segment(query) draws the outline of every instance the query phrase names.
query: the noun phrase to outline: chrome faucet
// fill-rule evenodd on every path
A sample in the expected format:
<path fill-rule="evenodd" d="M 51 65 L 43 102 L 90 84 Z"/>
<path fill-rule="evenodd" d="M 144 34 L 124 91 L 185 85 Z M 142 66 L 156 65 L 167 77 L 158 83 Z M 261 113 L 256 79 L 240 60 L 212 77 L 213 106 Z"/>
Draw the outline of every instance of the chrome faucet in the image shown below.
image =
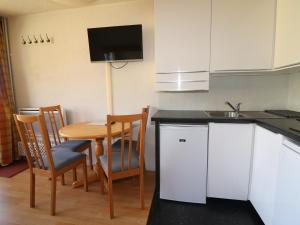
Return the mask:
<path fill-rule="evenodd" d="M 227 104 L 230 108 L 234 109 L 232 110 L 238 114 L 240 113 L 240 107 L 242 103 L 238 103 L 235 108 L 229 101 L 226 101 L 225 104 Z"/>

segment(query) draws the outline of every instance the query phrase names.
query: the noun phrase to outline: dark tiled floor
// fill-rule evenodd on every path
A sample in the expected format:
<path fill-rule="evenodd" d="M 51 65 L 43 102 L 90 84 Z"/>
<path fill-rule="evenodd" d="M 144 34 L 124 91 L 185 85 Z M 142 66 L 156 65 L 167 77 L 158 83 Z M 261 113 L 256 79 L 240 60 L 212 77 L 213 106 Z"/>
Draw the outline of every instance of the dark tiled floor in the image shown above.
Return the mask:
<path fill-rule="evenodd" d="M 185 203 L 163 200 L 158 199 L 158 195 L 155 195 L 152 204 L 148 220 L 148 225 L 264 225 L 256 212 L 250 202 L 238 201 L 219 199 L 208 199 L 206 205 L 195 204 Z"/>

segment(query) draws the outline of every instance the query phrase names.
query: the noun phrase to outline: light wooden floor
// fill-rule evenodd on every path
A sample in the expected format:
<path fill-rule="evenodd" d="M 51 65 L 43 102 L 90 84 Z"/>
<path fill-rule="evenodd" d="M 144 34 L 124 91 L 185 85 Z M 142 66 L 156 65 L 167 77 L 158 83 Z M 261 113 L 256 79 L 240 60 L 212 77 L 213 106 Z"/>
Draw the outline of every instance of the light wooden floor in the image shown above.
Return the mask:
<path fill-rule="evenodd" d="M 145 225 L 146 223 L 152 199 L 154 188 L 154 174 L 149 172 L 145 174 L 145 203 L 146 209 L 142 211 L 139 207 L 139 188 L 137 179 L 133 179 L 118 181 L 113 183 L 114 190 L 115 218 L 110 221 L 109 212 L 108 198 L 107 194 L 101 195 L 99 187 L 99 182 L 95 183 L 89 185 L 89 192 L 84 192 L 83 188 L 71 189 L 71 172 L 66 175 L 66 186 L 61 186 L 58 180 L 57 193 L 56 216 L 50 216 L 50 182 L 44 177 L 36 176 L 36 208 L 33 209 L 29 207 L 29 174 L 27 170 L 11 178 L 0 178 L 0 225 L 99 225 L 103 224 L 126 225 Z"/>

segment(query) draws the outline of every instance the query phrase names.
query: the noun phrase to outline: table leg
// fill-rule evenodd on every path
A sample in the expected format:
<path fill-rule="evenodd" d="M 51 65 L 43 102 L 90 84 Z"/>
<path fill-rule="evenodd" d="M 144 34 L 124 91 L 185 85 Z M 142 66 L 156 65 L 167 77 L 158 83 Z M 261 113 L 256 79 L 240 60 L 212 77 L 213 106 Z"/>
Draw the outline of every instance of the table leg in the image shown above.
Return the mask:
<path fill-rule="evenodd" d="M 98 177 L 100 177 L 101 170 L 100 157 L 103 153 L 103 140 L 101 139 L 96 139 L 96 150 L 95 148 L 96 162 L 95 169 L 94 169 Z"/>
<path fill-rule="evenodd" d="M 88 178 L 88 182 L 89 184 L 94 182 L 101 181 L 101 191 L 105 189 L 103 187 L 103 183 L 101 180 L 101 173 L 102 171 L 100 163 L 100 158 L 99 158 L 103 153 L 103 139 L 96 139 L 96 147 L 95 151 L 96 157 L 96 164 L 94 167 L 94 171 L 91 171 L 93 172 L 89 174 Z M 72 187 L 75 188 L 83 186 L 83 180 L 78 180 L 80 181 L 73 182 Z"/>

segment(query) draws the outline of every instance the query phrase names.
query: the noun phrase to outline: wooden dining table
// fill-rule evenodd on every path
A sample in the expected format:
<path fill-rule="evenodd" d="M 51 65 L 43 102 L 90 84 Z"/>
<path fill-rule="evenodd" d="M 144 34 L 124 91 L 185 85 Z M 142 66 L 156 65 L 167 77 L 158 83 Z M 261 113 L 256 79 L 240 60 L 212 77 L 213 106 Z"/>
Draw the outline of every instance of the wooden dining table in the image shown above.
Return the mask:
<path fill-rule="evenodd" d="M 63 137 L 69 139 L 86 139 L 95 140 L 96 146 L 95 150 L 96 160 L 96 165 L 92 168 L 94 168 L 93 172 L 89 174 L 88 179 L 88 184 L 100 180 L 100 156 L 104 153 L 103 148 L 103 141 L 107 136 L 107 127 L 105 123 L 87 122 L 81 123 L 76 123 L 68 125 L 63 127 L 59 130 L 59 134 Z M 121 134 L 122 128 L 122 123 L 116 123 L 112 125 L 112 136 L 117 137 Z M 73 183 L 73 187 L 78 187 L 83 185 L 83 181 L 80 180 Z M 129 124 L 125 124 L 124 128 L 129 130 Z"/>

